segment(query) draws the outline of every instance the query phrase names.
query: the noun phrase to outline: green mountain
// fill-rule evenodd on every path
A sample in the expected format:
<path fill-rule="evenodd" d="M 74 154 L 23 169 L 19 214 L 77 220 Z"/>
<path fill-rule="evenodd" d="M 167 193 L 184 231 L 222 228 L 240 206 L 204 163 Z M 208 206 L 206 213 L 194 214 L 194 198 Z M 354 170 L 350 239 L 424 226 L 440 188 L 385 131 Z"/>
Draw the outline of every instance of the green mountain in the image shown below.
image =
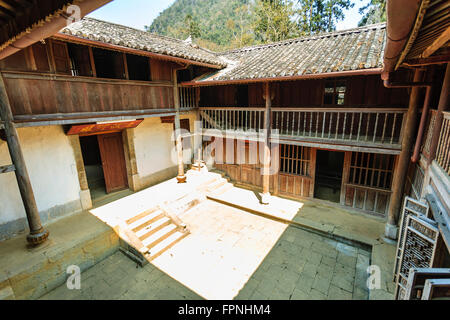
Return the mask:
<path fill-rule="evenodd" d="M 178 0 L 171 6 L 162 12 L 153 22 L 150 26 L 146 26 L 147 31 L 180 39 L 185 39 L 192 35 L 194 36 L 195 42 L 201 46 L 214 50 L 220 50 L 252 44 L 254 40 L 251 30 L 251 21 L 252 0 Z"/>

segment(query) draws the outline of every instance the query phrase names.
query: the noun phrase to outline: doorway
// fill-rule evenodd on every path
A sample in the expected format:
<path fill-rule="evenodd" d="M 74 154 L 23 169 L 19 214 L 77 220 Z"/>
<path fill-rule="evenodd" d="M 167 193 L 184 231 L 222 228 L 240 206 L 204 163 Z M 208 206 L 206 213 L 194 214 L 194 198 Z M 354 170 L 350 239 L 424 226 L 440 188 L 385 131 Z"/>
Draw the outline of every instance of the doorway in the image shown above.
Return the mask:
<path fill-rule="evenodd" d="M 88 183 L 92 199 L 97 199 L 110 193 L 122 190 L 128 188 L 128 180 L 121 132 L 107 134 L 95 135 L 80 137 L 80 142 Z"/>
<path fill-rule="evenodd" d="M 316 167 L 315 196 L 315 198 L 340 203 L 340 198 L 342 183 L 342 179 L 345 153 L 341 152 L 321 150 L 317 150 Z"/>

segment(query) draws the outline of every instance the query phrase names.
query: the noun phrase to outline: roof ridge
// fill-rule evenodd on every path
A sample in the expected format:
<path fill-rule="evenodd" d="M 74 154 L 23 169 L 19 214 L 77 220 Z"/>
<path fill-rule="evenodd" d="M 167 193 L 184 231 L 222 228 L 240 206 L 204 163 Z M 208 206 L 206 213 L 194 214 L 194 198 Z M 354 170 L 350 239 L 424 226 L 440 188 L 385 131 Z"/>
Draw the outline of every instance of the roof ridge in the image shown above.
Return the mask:
<path fill-rule="evenodd" d="M 386 27 L 386 23 L 382 22 L 365 26 L 330 32 L 321 33 L 313 35 L 299 37 L 270 43 L 256 45 L 229 50 L 218 53 L 218 57 L 225 55 L 261 49 L 273 47 L 283 45 L 287 45 L 296 42 L 319 39 L 332 36 L 339 35 L 343 35 L 356 32 L 361 32 Z"/>

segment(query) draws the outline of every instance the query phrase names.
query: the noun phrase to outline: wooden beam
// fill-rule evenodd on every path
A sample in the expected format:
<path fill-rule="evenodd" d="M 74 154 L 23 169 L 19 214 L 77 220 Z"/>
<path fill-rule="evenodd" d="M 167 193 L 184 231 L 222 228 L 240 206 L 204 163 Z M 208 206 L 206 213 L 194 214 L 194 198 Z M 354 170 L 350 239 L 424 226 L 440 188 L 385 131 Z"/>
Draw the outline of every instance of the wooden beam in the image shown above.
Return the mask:
<path fill-rule="evenodd" d="M 448 27 L 429 47 L 422 53 L 421 57 L 424 58 L 430 57 L 431 55 L 439 49 L 450 40 L 450 27 Z"/>
<path fill-rule="evenodd" d="M 11 172 L 15 171 L 15 166 L 13 165 L 8 165 L 6 166 L 0 166 L 0 174 Z"/>
<path fill-rule="evenodd" d="M 444 64 L 450 62 L 450 52 L 449 54 L 445 54 L 436 56 L 432 56 L 427 58 L 413 59 L 408 60 L 403 63 L 404 66 L 409 67 L 417 67 L 430 65 L 439 64 Z"/>

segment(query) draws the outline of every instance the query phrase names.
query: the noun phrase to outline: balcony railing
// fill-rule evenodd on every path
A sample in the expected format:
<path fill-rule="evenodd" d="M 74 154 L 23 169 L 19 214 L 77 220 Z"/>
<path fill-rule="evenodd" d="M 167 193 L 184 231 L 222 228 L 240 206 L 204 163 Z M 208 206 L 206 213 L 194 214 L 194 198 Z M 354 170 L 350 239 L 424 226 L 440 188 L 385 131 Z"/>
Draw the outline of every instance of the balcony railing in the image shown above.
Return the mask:
<path fill-rule="evenodd" d="M 179 87 L 180 108 L 182 110 L 190 110 L 196 108 L 197 108 L 197 93 L 196 88 L 188 87 Z"/>
<path fill-rule="evenodd" d="M 312 109 L 300 108 L 272 108 L 271 123 L 271 129 L 277 131 L 281 139 L 296 139 L 314 142 L 322 142 L 343 143 L 357 145 L 387 146 L 391 148 L 400 148 L 402 137 L 402 131 L 406 109 L 375 109 L 365 108 L 351 109 L 347 108 L 337 109 L 316 108 Z M 203 129 L 210 129 L 242 131 L 252 130 L 258 132 L 264 130 L 264 108 L 200 108 L 202 117 Z"/>
<path fill-rule="evenodd" d="M 436 161 L 445 172 L 450 175 L 450 112 L 443 112 L 444 117 L 441 130 L 439 142 L 436 155 Z"/>

